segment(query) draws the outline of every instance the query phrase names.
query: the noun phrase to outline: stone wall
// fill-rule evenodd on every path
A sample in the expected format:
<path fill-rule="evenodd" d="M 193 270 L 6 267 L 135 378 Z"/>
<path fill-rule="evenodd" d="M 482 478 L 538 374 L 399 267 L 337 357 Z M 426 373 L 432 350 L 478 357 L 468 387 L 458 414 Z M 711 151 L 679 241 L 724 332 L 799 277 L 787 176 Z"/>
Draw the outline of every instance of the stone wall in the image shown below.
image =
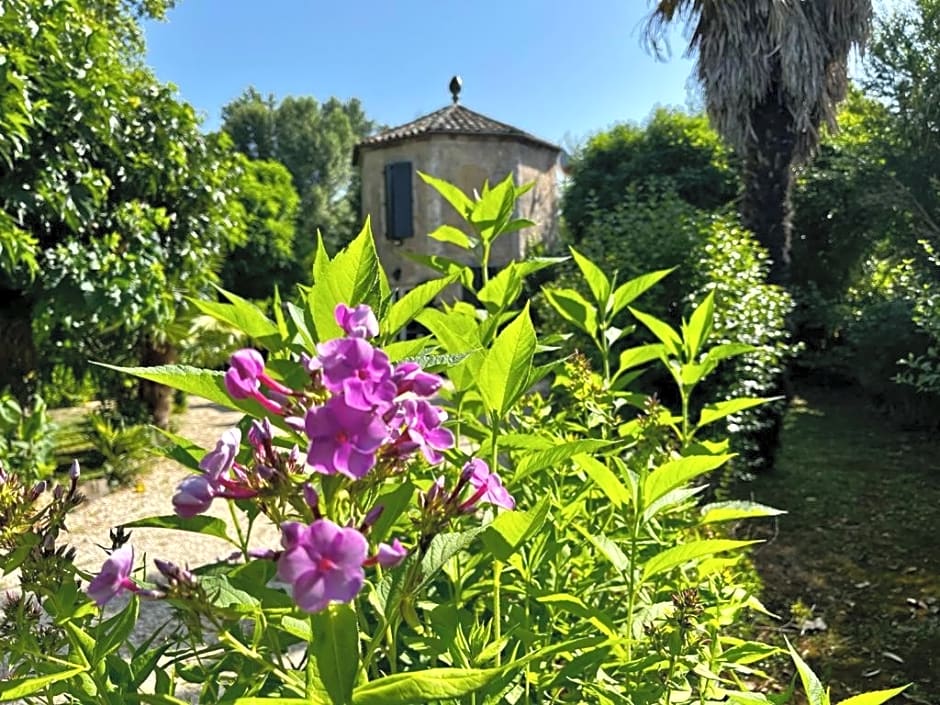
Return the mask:
<path fill-rule="evenodd" d="M 520 199 L 517 215 L 537 222 L 536 227 L 503 236 L 494 246 L 491 256 L 491 266 L 500 267 L 515 259 L 523 258 L 533 243 L 557 239 L 557 184 L 556 169 L 557 151 L 506 138 L 464 135 L 430 135 L 389 145 L 372 145 L 361 149 L 359 160 L 362 178 L 362 214 L 370 216 L 379 254 L 393 286 L 405 291 L 434 276 L 434 272 L 408 259 L 406 253 L 442 255 L 469 264 L 476 260 L 454 246 L 431 239 L 426 235 L 443 223 L 462 228 L 462 222 L 449 204 L 417 175 L 417 170 L 452 182 L 468 193 L 480 188 L 485 178 L 493 184 L 512 174 L 517 184 L 535 180 L 536 186 Z M 413 166 L 413 193 L 414 237 L 398 242 L 386 238 L 384 166 L 397 161 L 411 161 Z"/>

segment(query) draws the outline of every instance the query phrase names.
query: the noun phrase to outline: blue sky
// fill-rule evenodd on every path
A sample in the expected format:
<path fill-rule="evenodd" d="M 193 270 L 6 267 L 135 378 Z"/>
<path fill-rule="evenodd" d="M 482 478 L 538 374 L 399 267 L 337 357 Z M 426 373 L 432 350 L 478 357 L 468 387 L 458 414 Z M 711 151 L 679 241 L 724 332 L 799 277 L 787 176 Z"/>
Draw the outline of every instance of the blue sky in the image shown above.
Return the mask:
<path fill-rule="evenodd" d="M 205 115 L 208 130 L 218 127 L 221 107 L 251 84 L 264 94 L 349 98 L 358 96 L 371 119 L 396 126 L 449 103 L 448 82 L 455 72 L 463 77 L 462 102 L 470 108 L 566 146 L 618 121 L 643 121 L 656 105 L 685 106 L 693 99 L 690 84 L 691 62 L 685 58 L 681 34 L 673 37 L 673 58 L 665 63 L 653 59 L 639 43 L 647 5 L 643 0 L 481 0 L 460 3 L 449 0 L 352 0 L 344 3 L 313 0 L 181 0 L 164 23 L 147 23 L 148 61 L 160 78 L 178 85 L 181 96 Z"/>

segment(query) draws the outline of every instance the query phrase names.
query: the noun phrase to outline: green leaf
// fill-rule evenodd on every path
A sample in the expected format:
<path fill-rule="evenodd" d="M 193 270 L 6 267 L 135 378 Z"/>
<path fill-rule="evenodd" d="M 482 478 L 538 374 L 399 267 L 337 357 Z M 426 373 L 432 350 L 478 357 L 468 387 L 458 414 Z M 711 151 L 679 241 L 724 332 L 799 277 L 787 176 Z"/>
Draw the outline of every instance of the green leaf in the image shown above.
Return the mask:
<path fill-rule="evenodd" d="M 453 274 L 448 276 L 427 281 L 413 288 L 392 305 L 387 316 L 383 322 L 383 327 L 386 338 L 393 336 L 401 330 L 432 302 L 446 288 L 457 281 L 459 275 Z"/>
<path fill-rule="evenodd" d="M 688 358 L 695 359 L 698 355 L 700 349 L 711 333 L 714 317 L 714 303 L 715 293 L 712 289 L 691 316 L 684 332 Z"/>
<path fill-rule="evenodd" d="M 53 683 L 72 677 L 88 669 L 79 666 L 70 665 L 60 670 L 40 676 L 25 678 L 8 679 L 0 681 L 0 702 L 15 701 L 37 693 Z"/>
<path fill-rule="evenodd" d="M 701 524 L 714 523 L 752 518 L 775 516 L 786 514 L 785 511 L 754 502 L 746 501 L 725 501 L 710 504 L 702 507 L 702 516 L 700 520 Z"/>
<path fill-rule="evenodd" d="M 780 397 L 762 398 L 757 398 L 741 397 L 705 406 L 701 412 L 698 423 L 697 429 L 726 417 L 740 412 L 778 399 Z"/>
<path fill-rule="evenodd" d="M 669 461 L 650 473 L 647 477 L 643 487 L 644 504 L 649 505 L 672 490 L 685 484 L 698 476 L 716 469 L 732 458 L 733 454 L 701 455 L 683 457 Z"/>
<path fill-rule="evenodd" d="M 371 541 L 378 542 L 384 541 L 388 536 L 396 521 L 408 506 L 416 488 L 411 482 L 404 482 L 397 485 L 393 485 L 392 489 L 381 494 L 377 497 L 374 504 L 383 506 L 383 511 L 372 527 L 369 534 Z"/>
<path fill-rule="evenodd" d="M 597 315 L 594 306 L 583 297 L 580 293 L 573 289 L 546 288 L 542 290 L 549 304 L 558 312 L 561 317 L 592 337 L 596 335 L 597 323 Z"/>
<path fill-rule="evenodd" d="M 680 337 L 676 331 L 667 323 L 655 317 L 632 308 L 629 308 L 630 312 L 654 334 L 664 345 L 669 353 L 676 357 L 680 357 L 682 342 Z"/>
<path fill-rule="evenodd" d="M 757 541 L 743 541 L 723 539 L 706 539 L 673 547 L 654 556 L 645 563 L 643 570 L 643 581 L 647 580 L 652 577 L 669 571 L 679 566 L 706 556 L 738 549 L 759 542 Z"/>
<path fill-rule="evenodd" d="M 501 513 L 485 528 L 482 537 L 485 546 L 499 560 L 506 561 L 529 539 L 540 530 L 546 519 L 551 505 L 551 496 L 547 493 L 537 504 L 524 512 L 518 511 L 506 511 Z"/>
<path fill-rule="evenodd" d="M 123 525 L 126 528 L 154 528 L 169 529 L 218 537 L 236 545 L 235 541 L 228 536 L 226 524 L 222 519 L 201 515 L 185 518 L 174 515 L 168 515 L 138 519 Z"/>
<path fill-rule="evenodd" d="M 909 684 L 897 688 L 866 692 L 841 701 L 836 705 L 879 705 L 897 696 L 909 687 Z"/>
<path fill-rule="evenodd" d="M 821 682 L 812 670 L 800 656 L 790 643 L 788 639 L 785 638 L 788 650 L 793 661 L 797 669 L 805 691 L 809 705 L 830 705 L 830 699 L 828 690 L 824 688 Z"/>
<path fill-rule="evenodd" d="M 591 453 L 610 448 L 613 442 L 596 439 L 583 439 L 583 440 L 564 442 L 545 449 L 540 450 L 525 455 L 518 461 L 515 472 L 512 476 L 510 484 L 516 484 L 533 473 L 546 468 L 558 468 L 561 464 L 579 454 Z"/>
<path fill-rule="evenodd" d="M 604 493 L 616 508 L 629 504 L 633 500 L 630 492 L 607 466 L 595 458 L 587 455 L 576 455 L 573 460 Z"/>
<path fill-rule="evenodd" d="M 618 572 L 623 573 L 629 569 L 630 563 L 628 558 L 616 543 L 607 536 L 603 534 L 592 534 L 584 528 L 578 525 L 574 525 L 575 529 L 591 542 L 607 559 L 614 567 Z"/>
<path fill-rule="evenodd" d="M 461 230 L 453 226 L 444 224 L 440 226 L 432 232 L 428 234 L 428 237 L 446 243 L 452 244 L 466 250 L 471 250 L 478 244 L 475 238 L 472 238 Z"/>
<path fill-rule="evenodd" d="M 757 351 L 759 348 L 752 345 L 741 343 L 729 343 L 718 345 L 710 349 L 705 356 L 705 360 L 713 364 L 729 358 Z"/>
<path fill-rule="evenodd" d="M 235 400 L 230 397 L 224 385 L 224 373 L 185 365 L 168 365 L 148 367 L 125 367 L 92 361 L 93 364 L 154 382 L 203 398 L 231 410 L 240 411 L 257 416 L 264 416 L 267 412 L 254 400 Z"/>
<path fill-rule="evenodd" d="M 334 312 L 338 303 L 354 306 L 363 303 L 370 305 L 378 315 L 383 304 L 388 300 L 390 293 L 387 280 L 380 265 L 371 230 L 370 221 L 367 219 L 359 235 L 329 262 L 311 287 L 308 296 L 308 304 L 312 311 L 318 337 L 322 340 L 343 336 L 343 332 L 336 322 Z"/>
<path fill-rule="evenodd" d="M 523 289 L 523 280 L 515 262 L 511 262 L 503 268 L 482 287 L 476 294 L 477 298 L 484 304 L 488 304 L 487 309 L 490 313 L 494 313 L 506 310 L 521 294 Z"/>
<path fill-rule="evenodd" d="M 568 247 L 575 262 L 581 271 L 583 276 L 589 287 L 597 305 L 599 311 L 607 312 L 608 304 L 611 292 L 611 284 L 609 280 L 603 272 L 596 264 L 573 248 L 574 247 Z"/>
<path fill-rule="evenodd" d="M 536 348 L 536 336 L 530 317 L 528 303 L 522 312 L 497 337 L 492 346 L 486 353 L 479 371 L 479 389 L 485 405 L 490 413 L 503 417 L 509 409 L 526 390 L 526 385 Z"/>
<path fill-rule="evenodd" d="M 451 311 L 446 313 L 442 311 L 428 308 L 424 310 L 415 318 L 430 331 L 447 352 L 459 354 L 467 353 L 480 349 L 482 345 L 478 321 L 471 316 L 463 313 Z"/>
<path fill-rule="evenodd" d="M 228 324 L 252 338 L 259 339 L 270 337 L 279 337 L 279 331 L 277 325 L 269 319 L 261 309 L 254 303 L 216 286 L 217 291 L 231 303 L 227 304 L 218 303 L 195 299 L 189 300 L 204 313 L 211 316 L 224 323 Z"/>
<path fill-rule="evenodd" d="M 435 535 L 421 560 L 421 573 L 422 579 L 420 587 L 426 585 L 433 577 L 451 558 L 470 546 L 477 537 L 484 531 L 486 527 L 476 527 L 467 531 L 451 533 L 443 533 Z"/>
<path fill-rule="evenodd" d="M 353 693 L 353 705 L 415 705 L 447 699 L 461 698 L 486 686 L 504 672 L 504 668 L 478 669 L 435 668 L 392 675 L 377 679 L 356 688 Z"/>
<path fill-rule="evenodd" d="M 645 364 L 651 361 L 661 359 L 665 352 L 665 347 L 661 344 L 648 344 L 624 350 L 621 354 L 618 367 L 617 376 L 626 371 L 636 366 Z"/>
<path fill-rule="evenodd" d="M 619 286 L 613 293 L 613 306 L 611 315 L 615 315 L 631 303 L 642 294 L 672 272 L 676 268 L 672 268 L 664 270 L 660 270 L 639 276 Z"/>
<path fill-rule="evenodd" d="M 135 627 L 139 614 L 140 601 L 137 595 L 132 594 L 128 603 L 120 612 L 109 619 L 104 623 L 102 632 L 103 636 L 99 636 L 95 645 L 93 663 L 99 662 L 123 645 Z"/>
<path fill-rule="evenodd" d="M 358 623 L 355 611 L 348 604 L 332 604 L 326 609 L 311 616 L 311 620 L 314 636 L 310 649 L 317 663 L 317 669 L 321 680 L 334 705 L 347 705 L 353 701 L 353 689 L 359 667 L 359 640 Z"/>
<path fill-rule="evenodd" d="M 565 593 L 557 593 L 538 597 L 537 601 L 550 607 L 569 612 L 588 621 L 599 631 L 609 638 L 617 638 L 617 630 L 613 619 L 602 610 L 589 606 L 576 596 Z"/>
<path fill-rule="evenodd" d="M 422 180 L 433 188 L 442 196 L 446 199 L 462 218 L 467 218 L 472 211 L 474 204 L 472 200 L 457 187 L 443 180 L 418 171 L 417 173 Z"/>
<path fill-rule="evenodd" d="M 154 427 L 156 431 L 171 441 L 172 445 L 160 447 L 158 446 L 156 450 L 165 457 L 173 459 L 185 467 L 195 471 L 199 471 L 199 464 L 206 452 L 204 449 L 192 442 L 167 430 Z"/>

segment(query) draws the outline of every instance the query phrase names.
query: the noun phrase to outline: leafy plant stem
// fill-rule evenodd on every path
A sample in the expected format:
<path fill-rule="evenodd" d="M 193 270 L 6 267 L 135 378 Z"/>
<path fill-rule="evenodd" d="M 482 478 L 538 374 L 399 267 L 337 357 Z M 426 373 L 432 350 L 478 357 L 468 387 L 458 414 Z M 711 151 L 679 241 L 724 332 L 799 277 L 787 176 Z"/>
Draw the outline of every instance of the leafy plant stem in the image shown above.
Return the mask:
<path fill-rule="evenodd" d="M 248 546 L 246 537 L 242 530 L 240 522 L 235 510 L 234 502 L 230 500 L 227 503 L 230 515 L 237 534 L 239 547 L 245 560 L 248 561 Z"/>

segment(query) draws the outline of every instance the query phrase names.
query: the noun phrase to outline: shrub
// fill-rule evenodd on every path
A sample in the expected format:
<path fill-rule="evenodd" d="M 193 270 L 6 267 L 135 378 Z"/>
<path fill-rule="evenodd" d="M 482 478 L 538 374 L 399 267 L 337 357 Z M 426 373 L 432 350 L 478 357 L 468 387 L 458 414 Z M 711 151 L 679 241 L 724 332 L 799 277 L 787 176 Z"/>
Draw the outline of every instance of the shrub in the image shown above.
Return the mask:
<path fill-rule="evenodd" d="M 786 320 L 793 303 L 786 291 L 765 283 L 768 256 L 732 216 L 701 212 L 671 192 L 648 188 L 630 188 L 623 202 L 611 211 L 591 213 L 592 229 L 579 250 L 620 282 L 648 271 L 675 268 L 673 272 L 645 296 L 640 308 L 677 326 L 684 315 L 709 292 L 715 291 L 715 326 L 712 334 L 714 343 L 735 341 L 755 346 L 756 352 L 727 364 L 703 389 L 704 395 L 714 398 L 747 397 L 768 397 L 781 394 L 785 370 L 796 349 L 788 341 Z M 736 415 L 728 428 L 734 449 L 742 455 L 737 467 L 742 471 L 761 468 L 772 456 L 783 405 L 774 403 Z M 548 332 L 561 330 L 563 323 L 543 299 L 538 306 L 539 317 Z M 581 288 L 572 263 L 561 272 L 555 285 Z M 669 394 L 661 373 L 649 382 L 650 388 Z M 585 349 L 586 339 L 575 336 L 567 347 Z M 628 321 L 620 320 L 620 327 L 627 327 Z M 623 345 L 636 339 L 625 337 Z"/>
<path fill-rule="evenodd" d="M 45 403 L 41 396 L 35 396 L 30 406 L 24 407 L 11 394 L 2 394 L 0 398 L 0 467 L 23 478 L 26 483 L 31 484 L 50 476 L 56 467 L 54 452 L 57 426 L 50 420 Z"/>

